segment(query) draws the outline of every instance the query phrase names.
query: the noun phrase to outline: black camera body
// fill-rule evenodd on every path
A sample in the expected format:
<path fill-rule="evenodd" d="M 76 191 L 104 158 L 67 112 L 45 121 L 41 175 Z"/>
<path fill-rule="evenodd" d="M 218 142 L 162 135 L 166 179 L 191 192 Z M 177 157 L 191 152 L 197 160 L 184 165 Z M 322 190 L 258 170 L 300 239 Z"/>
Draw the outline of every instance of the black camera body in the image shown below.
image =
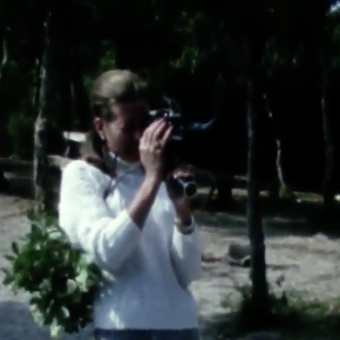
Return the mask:
<path fill-rule="evenodd" d="M 153 120 L 162 117 L 173 126 L 173 130 L 171 138 L 167 146 L 166 153 L 166 170 L 170 172 L 187 160 L 189 158 L 187 154 L 190 153 L 190 149 L 188 150 L 187 145 L 190 144 L 190 139 L 199 137 L 203 138 L 204 134 L 212 129 L 215 121 L 215 118 L 206 123 L 187 122 L 182 113 L 181 107 L 179 105 L 174 99 L 167 97 L 163 97 L 165 104 L 165 108 L 149 111 L 150 117 Z M 192 175 L 185 178 L 170 178 L 169 183 L 178 194 L 179 195 L 183 195 L 187 197 L 192 197 L 196 195 L 197 191 L 197 186 L 195 182 L 195 178 Z"/>
<path fill-rule="evenodd" d="M 187 125 L 184 119 L 181 108 L 175 100 L 168 97 L 162 97 L 167 107 L 156 110 L 149 111 L 149 115 L 150 115 L 152 120 L 159 118 L 163 118 L 169 123 L 173 126 L 173 132 L 171 138 L 172 141 L 182 141 L 185 135 L 186 131 Z"/>

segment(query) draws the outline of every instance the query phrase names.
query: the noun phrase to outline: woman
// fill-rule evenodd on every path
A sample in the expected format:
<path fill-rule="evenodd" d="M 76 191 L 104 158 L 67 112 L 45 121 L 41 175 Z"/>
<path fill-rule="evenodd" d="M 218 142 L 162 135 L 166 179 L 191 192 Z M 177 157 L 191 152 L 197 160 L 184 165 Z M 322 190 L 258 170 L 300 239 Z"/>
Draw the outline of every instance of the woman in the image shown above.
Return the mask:
<path fill-rule="evenodd" d="M 59 211 L 60 224 L 73 244 L 92 255 L 96 264 L 101 268 L 105 279 L 94 302 L 94 319 L 96 340 L 198 340 L 198 320 L 196 304 L 188 288 L 191 282 L 199 278 L 201 269 L 201 246 L 196 225 L 191 215 L 189 203 L 185 198 L 175 196 L 164 182 L 165 178 L 163 156 L 165 147 L 171 136 L 172 127 L 161 119 L 149 124 L 148 106 L 146 100 L 147 86 L 139 77 L 129 71 L 115 70 L 104 73 L 95 81 L 92 93 L 92 103 L 94 115 L 93 127 L 85 147 L 82 151 L 83 159 L 73 161 L 64 169 L 62 178 Z M 183 176 L 185 171 L 176 171 L 173 176 Z"/>

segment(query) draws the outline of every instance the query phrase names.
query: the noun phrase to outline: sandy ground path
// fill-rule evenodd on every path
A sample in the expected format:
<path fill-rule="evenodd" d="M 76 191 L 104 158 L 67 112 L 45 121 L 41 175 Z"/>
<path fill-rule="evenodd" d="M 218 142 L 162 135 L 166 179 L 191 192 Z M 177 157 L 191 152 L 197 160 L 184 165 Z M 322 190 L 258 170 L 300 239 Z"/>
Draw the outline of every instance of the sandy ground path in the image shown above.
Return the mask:
<path fill-rule="evenodd" d="M 340 287 L 339 283 L 340 273 L 340 252 L 339 241 L 335 239 L 331 240 L 321 235 L 311 236 L 293 236 L 276 228 L 278 224 L 285 224 L 289 222 L 282 220 L 266 219 L 265 223 L 267 238 L 267 258 L 269 266 L 268 273 L 269 282 L 274 283 L 279 277 L 285 277 L 282 289 L 295 289 L 311 297 L 326 299 L 340 296 Z M 228 295 L 231 300 L 238 296 L 235 285 L 248 284 L 248 269 L 231 267 L 223 261 L 219 263 L 203 265 L 203 276 L 200 281 L 193 284 L 192 289 L 200 308 L 202 325 L 214 315 L 223 311 L 220 305 L 221 298 Z M 28 311 L 27 304 L 22 296 L 13 296 L 9 290 L 0 283 L 0 340 L 49 340 L 48 330 L 39 328 L 33 323 Z M 201 223 L 201 232 L 205 249 L 217 255 L 223 255 L 227 252 L 228 244 L 232 241 L 246 242 L 247 236 L 245 218 L 222 214 L 217 214 L 197 213 L 196 219 Z M 6 262 L 2 255 L 8 253 L 11 241 L 28 232 L 28 225 L 23 213 L 28 202 L 21 199 L 0 196 L 0 267 L 6 266 Z M 63 335 L 60 340 L 83 339 L 89 339 L 89 330 L 86 330 L 81 334 L 75 336 Z M 0 272 L 0 282 L 4 276 Z"/>

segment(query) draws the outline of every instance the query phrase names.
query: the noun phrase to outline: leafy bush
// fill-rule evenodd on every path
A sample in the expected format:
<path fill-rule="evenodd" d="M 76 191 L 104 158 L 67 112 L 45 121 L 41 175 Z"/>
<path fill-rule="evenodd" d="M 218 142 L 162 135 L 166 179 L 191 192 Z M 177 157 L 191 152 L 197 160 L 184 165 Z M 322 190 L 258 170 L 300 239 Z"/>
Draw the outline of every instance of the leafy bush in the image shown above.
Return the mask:
<path fill-rule="evenodd" d="M 55 219 L 47 216 L 38 216 L 30 213 L 29 218 L 31 225 L 31 230 L 24 238 L 22 244 L 12 243 L 12 254 L 5 256 L 10 262 L 9 268 L 2 268 L 5 274 L 4 285 L 8 285 L 15 293 L 22 291 L 28 293 L 31 312 L 34 319 L 41 326 L 46 325 L 50 327 L 51 336 L 57 336 L 63 331 L 70 333 L 76 332 L 91 322 L 93 297 L 99 279 L 100 272 L 88 255 L 78 250 L 73 249 L 64 236 Z"/>

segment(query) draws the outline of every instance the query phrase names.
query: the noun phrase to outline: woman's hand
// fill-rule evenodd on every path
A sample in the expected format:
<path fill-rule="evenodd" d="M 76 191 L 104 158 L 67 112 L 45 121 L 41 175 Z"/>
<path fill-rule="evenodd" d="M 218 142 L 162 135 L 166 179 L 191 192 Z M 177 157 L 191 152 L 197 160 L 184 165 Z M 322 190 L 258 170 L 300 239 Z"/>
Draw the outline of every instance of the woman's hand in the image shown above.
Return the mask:
<path fill-rule="evenodd" d="M 169 196 L 173 202 L 176 212 L 177 218 L 181 223 L 185 223 L 190 220 L 192 215 L 190 203 L 190 199 L 184 195 L 179 195 L 177 191 L 173 189 L 173 187 L 168 184 L 167 187 Z M 175 179 L 185 178 L 189 176 L 193 176 L 192 171 L 189 167 L 180 167 L 174 171 L 170 176 Z"/>
<path fill-rule="evenodd" d="M 139 148 L 140 154 L 140 158 L 145 170 L 146 177 L 154 179 L 158 181 L 162 181 L 164 174 L 164 148 L 171 136 L 172 126 L 168 125 L 164 119 L 161 119 L 154 122 L 145 130 L 141 139 Z"/>

